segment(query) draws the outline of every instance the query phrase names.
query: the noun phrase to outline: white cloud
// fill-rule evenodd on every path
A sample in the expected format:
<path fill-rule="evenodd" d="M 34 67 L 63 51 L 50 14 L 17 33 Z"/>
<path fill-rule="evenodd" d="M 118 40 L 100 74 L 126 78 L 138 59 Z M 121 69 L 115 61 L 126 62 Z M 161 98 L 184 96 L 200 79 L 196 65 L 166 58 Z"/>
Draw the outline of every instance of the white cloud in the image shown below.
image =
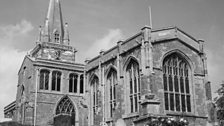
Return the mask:
<path fill-rule="evenodd" d="M 121 30 L 119 29 L 110 29 L 106 35 L 105 35 L 101 38 L 95 41 L 93 45 L 91 45 L 89 49 L 86 52 L 84 56 L 88 58 L 92 58 L 98 55 L 100 54 L 98 53 L 102 50 L 106 50 L 109 49 L 114 46 L 116 45 L 117 41 L 118 41 L 124 38 L 124 35 L 123 35 Z"/>
<path fill-rule="evenodd" d="M 25 20 L 24 20 L 19 23 L 15 25 L 12 25 L 0 26 L 0 44 L 1 42 L 0 51 L 0 88 L 1 86 L 0 95 L 0 120 L 2 120 L 3 116 L 3 110 L 5 106 L 15 100 L 16 96 L 16 89 L 18 81 L 18 79 L 17 74 L 23 59 L 26 53 L 26 51 L 20 51 L 14 47 L 12 47 L 12 44 L 22 42 L 20 41 L 25 41 L 29 34 L 33 29 L 33 28 L 32 24 Z"/>
<path fill-rule="evenodd" d="M 19 44 L 24 42 L 22 41 L 25 41 L 29 34 L 26 34 L 33 30 L 34 27 L 33 27 L 31 23 L 25 20 L 20 21 L 22 22 L 15 24 L 17 25 L 10 25 L 2 26 L 1 24 L 0 29 L 0 39 L 1 45 L 6 46 L 18 45 Z"/>

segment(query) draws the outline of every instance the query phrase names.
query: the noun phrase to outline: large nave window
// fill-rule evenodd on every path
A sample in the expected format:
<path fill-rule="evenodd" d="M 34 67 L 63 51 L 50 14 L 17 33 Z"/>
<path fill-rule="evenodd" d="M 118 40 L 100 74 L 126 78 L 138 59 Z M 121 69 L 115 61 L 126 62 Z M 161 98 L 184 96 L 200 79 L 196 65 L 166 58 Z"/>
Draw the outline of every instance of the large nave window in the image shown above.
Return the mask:
<path fill-rule="evenodd" d="M 110 69 L 110 70 L 107 77 L 107 86 L 109 90 L 108 89 L 109 95 L 108 97 L 109 101 L 109 114 L 110 116 L 108 117 L 113 117 L 113 113 L 115 109 L 116 103 L 116 91 L 117 77 L 117 73 L 114 69 Z"/>
<path fill-rule="evenodd" d="M 98 110 L 99 105 L 98 107 L 99 102 L 98 104 L 99 100 L 99 87 L 98 89 L 99 85 L 99 79 L 95 76 L 92 81 L 91 84 L 91 91 L 92 99 L 92 103 L 93 107 L 92 105 L 93 113 L 94 114 L 96 114 Z"/>
<path fill-rule="evenodd" d="M 127 76 L 127 81 L 128 85 L 126 86 L 129 86 L 129 93 L 128 91 L 130 106 L 130 111 L 131 113 L 136 112 L 138 112 L 139 108 L 140 92 L 140 87 L 139 70 L 139 66 L 137 62 L 133 60 L 131 60 L 128 65 L 127 68 L 126 72 L 127 72 L 126 78 Z"/>
<path fill-rule="evenodd" d="M 180 56 L 175 53 L 173 54 L 168 56 L 164 59 L 163 66 L 163 76 L 164 92 L 165 106 L 165 110 L 171 111 L 184 112 L 191 112 L 191 104 L 190 85 L 190 68 L 186 60 Z"/>

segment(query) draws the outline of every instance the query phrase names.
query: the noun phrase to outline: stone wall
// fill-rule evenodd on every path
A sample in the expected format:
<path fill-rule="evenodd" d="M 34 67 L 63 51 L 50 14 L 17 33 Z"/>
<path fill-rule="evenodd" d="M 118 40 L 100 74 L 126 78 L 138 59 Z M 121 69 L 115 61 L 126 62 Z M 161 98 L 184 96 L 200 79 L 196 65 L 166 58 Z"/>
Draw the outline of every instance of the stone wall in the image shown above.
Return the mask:
<path fill-rule="evenodd" d="M 137 119 L 141 116 L 144 116 L 144 109 L 140 106 L 139 113 L 127 113 L 127 111 L 129 104 L 125 98 L 126 97 L 125 93 L 128 87 L 125 81 L 125 67 L 130 59 L 136 60 L 139 64 L 141 79 L 141 95 L 143 96 L 149 93 L 155 94 L 155 98 L 159 100 L 160 104 L 159 105 L 158 113 L 150 113 L 177 117 L 183 117 L 190 121 L 190 125 L 205 125 L 208 116 L 206 104 L 206 100 L 205 83 L 207 83 L 205 72 L 206 69 L 203 60 L 204 53 L 199 50 L 199 42 L 194 39 L 185 33 L 180 31 L 176 28 L 172 29 L 159 30 L 152 31 L 151 40 L 147 40 L 146 34 L 150 39 L 150 29 L 148 30 L 143 29 L 141 33 L 139 33 L 123 42 L 119 41 L 117 45 L 109 50 L 104 52 L 100 52 L 100 55 L 91 60 L 87 62 L 86 68 L 86 75 L 87 77 L 86 84 L 88 88 L 88 99 L 90 107 L 89 113 L 90 119 L 89 125 L 98 125 L 105 120 L 108 124 L 112 123 L 115 124 L 119 120 L 123 120 L 128 126 L 133 124 L 133 120 Z M 190 87 L 191 95 L 191 107 L 192 111 L 190 113 L 174 112 L 170 112 L 165 110 L 164 103 L 164 98 L 163 75 L 162 66 L 164 58 L 172 53 L 176 53 L 186 60 L 189 63 L 191 71 L 191 83 Z M 109 69 L 111 65 L 116 69 L 118 76 L 118 83 L 116 86 L 117 100 L 116 98 L 117 105 L 114 114 L 113 118 L 107 118 L 108 112 L 103 110 L 108 108 L 107 99 L 103 98 L 106 95 L 104 94 L 106 85 L 106 73 Z M 100 90 L 99 104 L 100 108 L 97 114 L 93 114 L 91 106 L 91 101 L 92 101 L 90 92 L 91 88 L 90 84 L 91 82 L 91 77 L 95 75 L 99 78 L 99 92 Z M 149 59 L 151 54 L 153 58 L 153 66 L 151 66 Z M 149 48 L 149 52 L 144 53 L 145 48 Z M 151 42 L 152 48 L 150 46 L 147 42 Z M 153 67 L 153 71 L 151 71 L 150 67 Z M 144 124 L 144 122 L 138 125 L 140 126 Z M 150 49 L 152 49 L 150 54 Z"/>

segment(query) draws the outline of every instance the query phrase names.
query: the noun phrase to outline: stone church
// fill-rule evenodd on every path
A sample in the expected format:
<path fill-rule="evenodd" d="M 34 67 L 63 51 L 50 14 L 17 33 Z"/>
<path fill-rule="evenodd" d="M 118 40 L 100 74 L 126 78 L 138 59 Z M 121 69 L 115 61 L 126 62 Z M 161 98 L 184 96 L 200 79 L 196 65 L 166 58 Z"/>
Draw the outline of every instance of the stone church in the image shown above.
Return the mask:
<path fill-rule="evenodd" d="M 170 27 L 158 29 L 153 29 L 149 26 L 143 27 L 139 32 L 123 41 L 118 41 L 116 45 L 108 50 L 99 52 L 99 55 L 91 59 L 85 61 L 85 64 L 76 63 L 75 57 L 76 49 L 70 45 L 68 25 L 63 23 L 61 7 L 59 0 L 50 0 L 47 16 L 44 26 L 40 28 L 39 40 L 33 49 L 24 59 L 18 74 L 18 80 L 16 100 L 4 108 L 5 117 L 9 117 L 18 122 L 26 124 L 45 126 L 53 125 L 86 126 L 148 126 L 155 123 L 162 123 L 179 122 L 185 122 L 190 126 L 205 126 L 208 121 L 207 101 L 211 100 L 211 92 L 207 77 L 208 77 L 206 55 L 204 51 L 204 40 L 198 40 L 176 27 Z"/>

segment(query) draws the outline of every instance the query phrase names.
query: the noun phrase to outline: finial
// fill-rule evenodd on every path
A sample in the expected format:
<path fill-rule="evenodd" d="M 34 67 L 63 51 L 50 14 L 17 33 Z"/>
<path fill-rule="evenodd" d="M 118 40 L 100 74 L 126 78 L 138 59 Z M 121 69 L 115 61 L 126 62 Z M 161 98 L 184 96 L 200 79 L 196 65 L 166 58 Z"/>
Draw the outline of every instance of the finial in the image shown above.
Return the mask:
<path fill-rule="evenodd" d="M 67 45 L 71 44 L 69 43 L 70 41 L 68 27 L 68 23 L 67 22 L 65 23 L 64 34 L 63 43 Z"/>
<path fill-rule="evenodd" d="M 152 12 L 151 7 L 152 6 L 149 6 L 149 25 L 152 29 L 152 17 L 151 10 Z"/>
<path fill-rule="evenodd" d="M 39 33 L 38 42 L 41 42 L 42 40 L 42 26 L 40 24 L 39 29 Z"/>
<path fill-rule="evenodd" d="M 54 41 L 57 42 L 63 43 L 62 42 L 61 40 L 64 38 L 64 26 L 63 22 L 62 13 L 60 2 L 59 0 L 50 0 L 48 8 L 48 10 L 45 22 L 44 31 L 45 38 L 46 40 L 44 41 L 48 42 L 52 42 L 51 41 L 59 38 L 59 40 L 59 41 Z M 55 33 L 53 32 L 57 31 L 57 33 L 58 33 L 56 37 L 55 38 Z"/>

